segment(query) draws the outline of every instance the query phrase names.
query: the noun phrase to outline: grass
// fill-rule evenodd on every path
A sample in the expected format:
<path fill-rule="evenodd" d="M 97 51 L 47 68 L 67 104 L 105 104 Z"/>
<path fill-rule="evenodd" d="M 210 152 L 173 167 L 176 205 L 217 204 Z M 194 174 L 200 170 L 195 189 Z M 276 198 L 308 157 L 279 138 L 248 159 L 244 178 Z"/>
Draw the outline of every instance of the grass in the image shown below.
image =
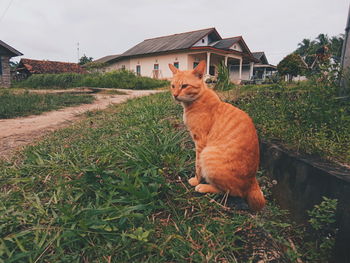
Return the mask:
<path fill-rule="evenodd" d="M 104 111 L 89 112 L 84 120 L 69 128 L 57 131 L 38 144 L 27 148 L 12 161 L 0 163 L 1 176 L 0 187 L 0 262 L 255 262 L 259 259 L 275 258 L 279 262 L 296 262 L 296 258 L 305 256 L 309 252 L 303 250 L 303 230 L 287 220 L 286 212 L 274 205 L 272 199 L 262 213 L 252 214 L 247 211 L 234 209 L 241 204 L 233 198 L 226 199 L 219 195 L 202 195 L 194 192 L 186 181 L 194 172 L 194 155 L 193 144 L 182 124 L 182 109 L 172 101 L 170 95 L 162 93 L 138 99 L 114 106 Z M 259 178 L 268 199 L 270 183 L 260 171 Z M 291 249 L 293 240 L 297 249 Z"/>
<path fill-rule="evenodd" d="M 194 161 L 193 143 L 181 123 L 181 107 L 173 103 L 169 94 L 158 94 L 153 96 L 133 100 L 102 112 L 90 112 L 85 120 L 69 128 L 58 131 L 37 145 L 29 147 L 11 162 L 1 162 L 0 199 L 0 262 L 249 262 L 276 254 L 278 262 L 293 262 L 294 254 L 287 239 L 295 234 L 287 220 L 284 212 L 270 202 L 262 214 L 251 214 L 246 211 L 232 209 L 236 200 L 229 198 L 230 208 L 224 207 L 225 200 L 222 196 L 197 194 L 186 182 L 193 173 Z M 265 195 L 269 195 L 266 181 L 260 175 L 259 180 L 263 180 Z"/>
<path fill-rule="evenodd" d="M 12 118 L 22 116 L 26 116 L 34 114 L 39 114 L 46 111 L 56 110 L 65 107 L 93 102 L 94 97 L 90 95 L 72 94 L 61 93 L 59 94 L 37 94 L 26 92 L 5 90 L 0 92 L 0 118 Z"/>
<path fill-rule="evenodd" d="M 232 91 L 225 96 L 227 101 L 247 111 L 254 121 L 261 137 L 269 141 L 277 141 L 286 147 L 300 153 L 310 154 L 336 161 L 350 164 L 350 100 L 338 100 L 336 87 L 317 84 L 310 82 L 306 82 L 295 85 L 285 86 L 278 85 L 252 86 L 243 87 L 239 90 Z"/>
<path fill-rule="evenodd" d="M 124 70 L 105 73 L 100 73 L 78 74 L 74 73 L 52 74 L 45 74 L 31 75 L 28 79 L 18 82 L 13 85 L 15 87 L 19 87 L 35 89 L 64 89 L 78 87 L 89 87 L 108 88 L 131 89 L 154 89 L 163 87 L 169 85 L 169 82 L 164 80 L 159 80 L 146 77 L 136 76 L 133 72 Z"/>

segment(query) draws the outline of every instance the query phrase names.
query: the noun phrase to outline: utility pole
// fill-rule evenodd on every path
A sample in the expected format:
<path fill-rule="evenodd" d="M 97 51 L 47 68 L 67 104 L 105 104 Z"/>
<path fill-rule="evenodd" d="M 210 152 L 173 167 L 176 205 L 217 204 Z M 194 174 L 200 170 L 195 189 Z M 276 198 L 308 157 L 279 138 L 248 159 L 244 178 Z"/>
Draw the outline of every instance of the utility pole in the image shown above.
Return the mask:
<path fill-rule="evenodd" d="M 350 27 L 350 7 L 349 5 L 349 10 L 347 22 L 345 30 L 345 34 L 344 39 L 342 51 L 341 64 L 341 68 L 343 75 L 340 82 L 340 86 L 339 95 L 341 96 L 345 96 L 350 95 L 350 66 L 350 39 L 349 35 Z"/>
<path fill-rule="evenodd" d="M 80 56 L 79 51 L 80 51 L 79 48 L 79 42 L 77 42 L 77 63 L 79 63 Z"/>

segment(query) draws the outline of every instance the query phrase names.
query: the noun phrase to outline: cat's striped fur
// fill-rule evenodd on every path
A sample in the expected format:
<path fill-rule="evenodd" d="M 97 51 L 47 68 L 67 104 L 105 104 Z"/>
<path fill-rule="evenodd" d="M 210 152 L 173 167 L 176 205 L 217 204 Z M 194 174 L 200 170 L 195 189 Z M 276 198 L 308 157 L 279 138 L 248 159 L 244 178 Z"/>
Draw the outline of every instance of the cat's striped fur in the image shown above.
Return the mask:
<path fill-rule="evenodd" d="M 194 187 L 196 191 L 204 193 L 210 192 L 212 193 L 227 192 L 231 195 L 241 197 L 245 199 L 252 210 L 257 211 L 261 210 L 265 204 L 265 200 L 256 178 L 259 162 L 259 147 L 257 133 L 251 118 L 243 111 L 227 103 L 222 102 L 214 91 L 208 88 L 203 81 L 204 72 L 206 68 L 206 62 L 202 60 L 194 70 L 184 71 L 180 71 L 169 63 L 169 66 L 174 75 L 171 84 L 171 91 L 173 96 L 177 101 L 181 102 L 184 108 L 184 121 L 195 143 L 196 149 L 196 175 L 188 181 Z M 200 184 L 203 178 L 208 184 Z"/>

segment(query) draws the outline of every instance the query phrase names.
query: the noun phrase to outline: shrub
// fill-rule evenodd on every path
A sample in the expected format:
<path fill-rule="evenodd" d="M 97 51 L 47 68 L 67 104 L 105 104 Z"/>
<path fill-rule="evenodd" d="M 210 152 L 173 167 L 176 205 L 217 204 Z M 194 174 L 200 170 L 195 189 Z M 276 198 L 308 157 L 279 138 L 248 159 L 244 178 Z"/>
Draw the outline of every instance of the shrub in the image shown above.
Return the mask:
<path fill-rule="evenodd" d="M 306 82 L 298 85 L 281 87 L 282 86 L 276 85 L 272 88 L 255 87 L 243 86 L 240 97 L 231 103 L 248 112 L 253 119 L 259 131 L 260 136 L 268 140 L 279 140 L 285 147 L 310 154 L 316 154 L 334 160 L 342 162 L 350 163 L 350 137 L 349 133 L 350 125 L 350 101 L 337 99 L 337 91 L 336 87 L 320 85 L 316 83 Z"/>
<path fill-rule="evenodd" d="M 308 250 L 306 256 L 309 262 L 329 262 L 335 242 L 336 228 L 333 226 L 336 221 L 335 214 L 336 216 L 337 199 L 330 199 L 323 196 L 323 201 L 319 205 L 315 205 L 311 211 L 308 211 L 308 215 L 310 216 L 309 222 L 314 231 L 314 235 L 312 236 L 312 240 L 318 240 L 318 242 L 306 242 L 306 247 Z"/>
<path fill-rule="evenodd" d="M 23 81 L 16 83 L 15 86 L 37 89 L 44 88 L 53 88 L 64 89 L 78 87 L 92 87 L 109 88 L 132 89 L 153 89 L 162 87 L 168 85 L 169 81 L 153 79 L 146 77 L 135 76 L 134 72 L 123 70 L 104 73 L 100 73 L 80 74 L 74 73 L 52 74 L 43 74 L 33 75 Z"/>

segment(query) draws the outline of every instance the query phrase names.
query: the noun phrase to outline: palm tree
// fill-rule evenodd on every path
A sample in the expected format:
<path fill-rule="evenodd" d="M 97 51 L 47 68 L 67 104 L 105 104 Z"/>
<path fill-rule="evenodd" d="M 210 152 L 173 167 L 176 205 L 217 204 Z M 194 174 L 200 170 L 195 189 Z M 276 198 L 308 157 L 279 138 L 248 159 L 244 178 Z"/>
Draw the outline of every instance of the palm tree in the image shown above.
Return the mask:
<path fill-rule="evenodd" d="M 296 53 L 302 56 L 302 57 L 306 57 L 304 56 L 308 55 L 309 50 L 313 43 L 314 42 L 309 39 L 303 39 L 301 43 L 298 43 L 298 50 L 297 48 Z"/>
<path fill-rule="evenodd" d="M 326 34 L 320 33 L 322 34 L 319 34 L 316 38 L 317 41 L 318 39 L 317 45 L 318 43 L 319 47 L 324 47 L 322 46 L 329 45 L 330 43 L 330 41 L 328 35 Z"/>
<path fill-rule="evenodd" d="M 341 62 L 340 61 L 342 50 L 342 48 L 344 40 L 344 34 L 342 34 L 338 36 L 332 36 L 334 37 L 330 38 L 330 51 L 333 56 L 333 57 L 337 62 Z"/>

